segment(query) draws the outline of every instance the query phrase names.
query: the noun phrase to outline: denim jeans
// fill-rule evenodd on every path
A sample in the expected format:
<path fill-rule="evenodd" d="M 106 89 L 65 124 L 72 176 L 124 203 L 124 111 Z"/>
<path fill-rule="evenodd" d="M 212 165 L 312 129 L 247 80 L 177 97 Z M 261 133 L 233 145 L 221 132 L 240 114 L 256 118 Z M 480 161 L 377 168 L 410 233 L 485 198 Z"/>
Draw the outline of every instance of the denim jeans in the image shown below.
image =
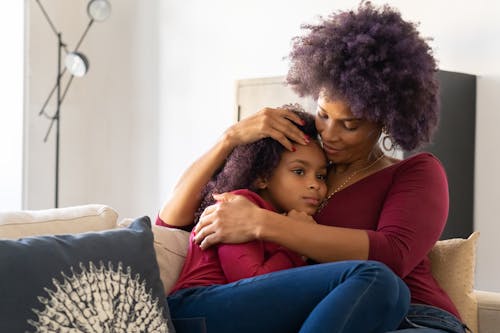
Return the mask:
<path fill-rule="evenodd" d="M 429 305 L 419 304 L 411 304 L 408 312 L 399 329 L 387 333 L 465 333 L 468 328 L 457 318 L 452 314 L 444 310 Z"/>
<path fill-rule="evenodd" d="M 319 264 L 285 270 L 240 280 L 229 284 L 189 288 L 178 291 L 167 298 L 174 325 L 178 333 L 257 333 L 306 333 L 385 332 L 396 329 L 408 311 L 410 295 L 405 283 L 383 264 L 372 261 L 344 261 L 333 263 Z"/>

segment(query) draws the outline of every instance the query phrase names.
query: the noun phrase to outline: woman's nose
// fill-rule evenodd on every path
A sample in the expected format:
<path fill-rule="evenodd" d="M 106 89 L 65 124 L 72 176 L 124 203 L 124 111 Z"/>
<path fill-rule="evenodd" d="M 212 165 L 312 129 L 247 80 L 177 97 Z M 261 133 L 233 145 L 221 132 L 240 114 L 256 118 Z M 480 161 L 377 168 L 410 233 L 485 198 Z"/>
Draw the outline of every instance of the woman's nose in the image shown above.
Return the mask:
<path fill-rule="evenodd" d="M 328 121 L 324 126 L 321 132 L 320 133 L 322 139 L 326 141 L 337 141 L 339 138 L 338 134 L 339 132 L 337 127 L 338 127 L 334 121 Z"/>

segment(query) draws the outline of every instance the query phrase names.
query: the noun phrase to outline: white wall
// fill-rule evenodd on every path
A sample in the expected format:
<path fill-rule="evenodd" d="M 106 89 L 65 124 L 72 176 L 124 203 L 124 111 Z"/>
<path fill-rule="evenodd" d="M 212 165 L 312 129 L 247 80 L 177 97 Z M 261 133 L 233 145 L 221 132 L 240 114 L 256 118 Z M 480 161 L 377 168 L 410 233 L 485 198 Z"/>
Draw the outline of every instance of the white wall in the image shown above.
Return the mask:
<path fill-rule="evenodd" d="M 0 63 L 0 176 L 0 210 L 16 210 L 21 208 L 22 196 L 22 150 L 23 106 L 23 63 L 24 45 L 24 1 L 16 1 L 10 4 L 7 10 L 0 11 L 0 39 L 3 45 L 2 54 L 2 59 Z"/>
<path fill-rule="evenodd" d="M 59 207 L 89 203 L 104 203 L 116 208 L 123 217 L 135 217 L 141 215 L 154 215 L 159 207 L 157 189 L 158 169 L 157 154 L 158 150 L 157 129 L 158 108 L 157 55 L 157 1 L 112 0 L 112 14 L 107 21 L 94 23 L 80 48 L 90 61 L 90 69 L 85 77 L 75 78 L 62 105 L 61 113 L 60 184 Z M 55 131 L 53 130 L 47 143 L 42 143 L 50 121 L 37 115 L 55 82 L 57 66 L 57 40 L 36 2 L 29 0 L 28 73 L 28 81 L 26 114 L 27 168 L 25 177 L 26 185 L 24 207 L 31 209 L 54 207 L 54 195 Z M 69 49 L 73 50 L 89 20 L 86 13 L 87 0 L 67 1 L 41 1 Z M 52 99 L 47 113 L 54 114 L 55 103 Z"/>
<path fill-rule="evenodd" d="M 286 73 L 287 65 L 282 59 L 289 51 L 291 37 L 297 34 L 301 23 L 310 22 L 319 14 L 327 14 L 335 10 L 355 7 L 360 1 L 346 1 L 312 0 L 308 1 L 268 0 L 237 1 L 223 0 L 206 1 L 194 0 L 190 1 L 160 1 L 160 70 L 159 119 L 160 129 L 159 146 L 161 150 L 160 162 L 160 197 L 166 198 L 183 170 L 202 152 L 206 150 L 235 118 L 234 101 L 234 80 L 245 78 L 282 75 Z M 394 0 L 386 2 L 400 9 L 405 18 L 421 22 L 420 30 L 424 36 L 434 37 L 432 44 L 441 69 L 480 75 L 478 86 L 476 176 L 475 229 L 481 231 L 476 288 L 500 291 L 500 268 L 497 264 L 496 253 L 500 252 L 498 213 L 495 208 L 500 197 L 500 177 L 496 174 L 500 167 L 500 155 L 494 153 L 500 138 L 499 123 L 500 89 L 500 44 L 497 39 L 500 34 L 500 2 L 484 0 L 471 1 L 431 0 L 415 1 Z"/>

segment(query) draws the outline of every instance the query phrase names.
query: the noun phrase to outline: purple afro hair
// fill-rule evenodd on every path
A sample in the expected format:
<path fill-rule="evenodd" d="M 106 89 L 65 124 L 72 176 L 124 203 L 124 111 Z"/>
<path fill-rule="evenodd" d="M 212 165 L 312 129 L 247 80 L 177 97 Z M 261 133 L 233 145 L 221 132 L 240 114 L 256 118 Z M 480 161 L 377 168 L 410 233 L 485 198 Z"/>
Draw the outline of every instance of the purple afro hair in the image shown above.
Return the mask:
<path fill-rule="evenodd" d="M 259 177 L 269 178 L 280 162 L 281 156 L 285 149 L 279 142 L 271 138 L 264 138 L 252 143 L 236 147 L 227 158 L 225 163 L 220 170 L 218 170 L 209 182 L 203 189 L 201 193 L 201 203 L 195 215 L 195 223 L 197 223 L 201 214 L 205 208 L 215 202 L 212 196 L 213 193 L 222 193 L 239 189 L 248 189 L 253 191 L 257 190 L 254 184 Z M 318 133 L 316 129 L 313 115 L 305 112 L 299 104 L 289 104 L 279 107 L 282 109 L 287 109 L 292 111 L 300 117 L 306 123 L 301 126 L 295 124 L 303 133 L 314 139 L 318 140 Z"/>
<path fill-rule="evenodd" d="M 289 58 L 291 63 L 286 81 L 300 96 L 309 95 L 316 99 L 322 90 L 330 99 L 340 98 L 346 101 L 354 115 L 381 124 L 392 137 L 397 145 L 407 150 L 412 150 L 430 141 L 438 122 L 439 105 L 438 96 L 438 86 L 436 78 L 437 66 L 427 41 L 419 35 L 416 24 L 404 21 L 398 11 L 387 6 L 377 8 L 369 2 L 359 4 L 358 11 L 340 11 L 320 20 L 316 25 L 308 24 L 301 27 L 308 32 L 293 39 L 293 46 Z"/>

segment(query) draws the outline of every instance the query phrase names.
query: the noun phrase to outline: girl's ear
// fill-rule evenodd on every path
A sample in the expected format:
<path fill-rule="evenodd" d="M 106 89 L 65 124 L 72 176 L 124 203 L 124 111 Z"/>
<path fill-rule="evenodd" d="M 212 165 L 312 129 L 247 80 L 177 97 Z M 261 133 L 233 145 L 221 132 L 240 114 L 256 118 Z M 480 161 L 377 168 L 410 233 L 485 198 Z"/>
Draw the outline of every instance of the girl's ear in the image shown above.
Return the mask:
<path fill-rule="evenodd" d="M 263 177 L 258 177 L 256 181 L 255 179 L 254 185 L 257 189 L 262 190 L 266 188 L 267 188 L 268 183 L 267 179 L 261 178 Z"/>

